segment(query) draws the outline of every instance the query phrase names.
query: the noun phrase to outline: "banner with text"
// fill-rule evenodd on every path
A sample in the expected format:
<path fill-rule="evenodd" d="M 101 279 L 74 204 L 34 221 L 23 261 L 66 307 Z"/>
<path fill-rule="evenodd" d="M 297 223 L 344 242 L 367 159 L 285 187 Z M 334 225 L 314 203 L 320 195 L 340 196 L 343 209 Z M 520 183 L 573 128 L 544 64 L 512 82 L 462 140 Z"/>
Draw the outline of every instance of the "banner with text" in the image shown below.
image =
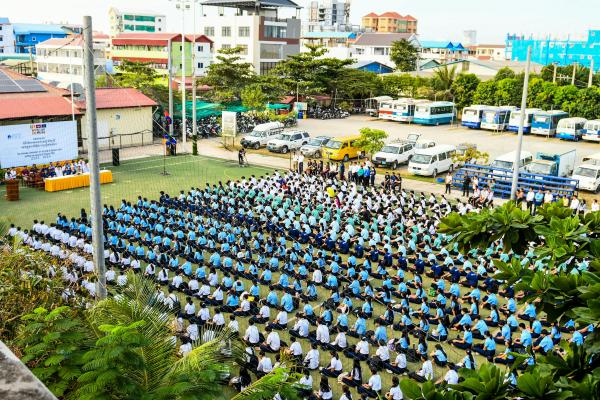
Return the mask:
<path fill-rule="evenodd" d="M 30 166 L 34 164 L 46 164 L 59 161 L 75 159 L 78 157 L 77 130 L 77 125 L 75 121 L 66 121 L 62 122 L 50 122 L 46 123 L 0 126 L 0 167 L 5 168 L 24 166 Z"/>

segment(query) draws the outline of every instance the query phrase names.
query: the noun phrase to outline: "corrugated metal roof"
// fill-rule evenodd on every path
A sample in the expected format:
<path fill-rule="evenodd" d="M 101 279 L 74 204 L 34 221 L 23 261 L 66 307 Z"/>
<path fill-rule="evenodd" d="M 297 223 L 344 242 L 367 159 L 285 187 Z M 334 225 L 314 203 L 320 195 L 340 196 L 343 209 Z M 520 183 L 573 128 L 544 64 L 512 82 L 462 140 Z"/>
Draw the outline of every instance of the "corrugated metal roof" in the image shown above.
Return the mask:
<path fill-rule="evenodd" d="M 398 41 L 403 39 L 410 40 L 414 39 L 414 34 L 408 33 L 362 33 L 357 39 L 354 46 L 375 46 L 390 47 L 394 41 Z"/>
<path fill-rule="evenodd" d="M 38 33 L 51 34 L 61 34 L 66 35 L 65 31 L 64 31 L 60 25 L 40 24 L 29 24 L 17 23 L 13 25 L 14 33 L 15 35 L 20 34 Z"/>
<path fill-rule="evenodd" d="M 297 4 L 290 0 L 207 0 L 201 3 L 203 5 L 208 5 L 226 7 L 283 7 L 302 8 Z"/>
<path fill-rule="evenodd" d="M 99 109 L 127 108 L 157 106 L 156 102 L 145 95 L 135 88 L 96 88 L 96 108 Z M 77 102 L 77 108 L 82 109 L 86 108 L 85 102 Z"/>
<path fill-rule="evenodd" d="M 40 117 L 63 116 L 70 116 L 72 112 L 71 104 L 65 97 L 38 97 L 16 98 L 5 99 L 0 96 L 0 120 L 13 119 Z M 75 114 L 79 115 L 82 113 L 75 109 Z"/>

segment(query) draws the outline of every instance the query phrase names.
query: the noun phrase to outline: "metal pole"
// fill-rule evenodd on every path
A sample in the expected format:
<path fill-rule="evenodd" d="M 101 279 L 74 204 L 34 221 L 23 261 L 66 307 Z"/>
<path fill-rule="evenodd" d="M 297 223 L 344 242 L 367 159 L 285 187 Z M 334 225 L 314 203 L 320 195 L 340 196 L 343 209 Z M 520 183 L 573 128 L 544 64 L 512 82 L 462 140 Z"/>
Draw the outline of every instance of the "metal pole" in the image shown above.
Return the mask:
<path fill-rule="evenodd" d="M 557 73 L 557 65 L 556 63 L 552 64 L 554 65 L 553 76 L 553 81 L 554 85 L 556 83 Z"/>
<path fill-rule="evenodd" d="M 571 85 L 575 85 L 576 71 L 577 67 L 577 63 L 574 63 L 573 66 L 573 71 L 572 76 Z"/>
<path fill-rule="evenodd" d="M 185 70 L 185 7 L 185 1 L 180 2 L 182 13 L 182 28 L 181 51 L 181 58 L 182 62 L 181 73 L 181 84 L 182 106 L 182 139 L 184 146 L 184 152 L 187 141 L 186 105 Z"/>
<path fill-rule="evenodd" d="M 591 59 L 590 68 L 588 82 L 588 88 L 591 88 L 593 84 L 594 68 L 594 60 L 593 58 Z"/>
<path fill-rule="evenodd" d="M 192 56 L 192 102 L 193 100 L 192 111 L 193 113 L 192 120 L 193 125 L 192 129 L 193 135 L 193 139 L 196 144 L 197 140 L 197 121 L 196 110 L 197 112 L 196 99 L 197 92 L 196 77 L 197 65 L 195 56 L 197 51 L 196 44 L 196 0 L 192 0 L 193 25 L 192 30 L 192 38 L 193 38 L 191 47 L 192 51 L 191 58 Z"/>
<path fill-rule="evenodd" d="M 519 125 L 517 143 L 517 147 L 513 169 L 511 192 L 511 200 L 515 200 L 519 176 L 520 155 L 522 147 L 524 125 L 526 113 L 529 80 L 531 57 L 531 44 L 527 50 L 527 61 L 525 73 L 523 90 Z"/>
<path fill-rule="evenodd" d="M 168 81 L 169 89 L 169 115 L 171 119 L 171 122 L 169 126 L 169 132 L 170 136 L 173 136 L 174 123 L 173 116 L 173 89 L 172 84 L 173 76 L 172 72 L 173 68 L 172 63 L 172 42 L 169 38 L 168 47 Z"/>
<path fill-rule="evenodd" d="M 104 254 L 104 244 L 100 186 L 100 179 L 98 147 L 98 138 L 96 108 L 94 64 L 93 44 L 92 21 L 91 16 L 84 16 L 83 22 L 84 44 L 84 64 L 86 103 L 86 109 L 88 128 L 88 143 L 90 178 L 90 195 L 91 207 L 90 212 L 92 228 L 93 261 L 98 278 L 97 289 L 97 294 L 99 299 L 105 299 L 107 295 L 106 280 L 106 274 Z"/>
<path fill-rule="evenodd" d="M 71 54 L 71 50 L 69 50 L 69 62 L 70 82 L 70 93 L 71 107 L 72 121 L 75 121 L 75 116 L 74 112 L 75 112 L 74 100 L 73 79 L 74 72 L 73 69 Z"/>

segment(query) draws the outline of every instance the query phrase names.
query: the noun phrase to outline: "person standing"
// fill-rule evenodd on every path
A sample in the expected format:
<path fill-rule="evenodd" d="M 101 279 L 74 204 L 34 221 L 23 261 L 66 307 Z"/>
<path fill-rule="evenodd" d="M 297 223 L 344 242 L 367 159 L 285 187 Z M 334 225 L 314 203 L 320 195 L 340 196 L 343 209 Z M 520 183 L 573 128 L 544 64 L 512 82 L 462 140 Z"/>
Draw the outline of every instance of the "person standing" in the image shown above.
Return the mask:
<path fill-rule="evenodd" d="M 471 179 L 467 172 L 464 176 L 463 183 L 463 188 L 462 195 L 466 197 L 468 197 L 469 196 L 471 180 Z"/>
<path fill-rule="evenodd" d="M 298 153 L 295 151 L 294 150 L 292 157 L 292 169 L 294 172 L 298 172 Z"/>
<path fill-rule="evenodd" d="M 526 196 L 526 200 L 527 208 L 530 212 L 532 215 L 533 213 L 534 208 L 535 192 L 532 190 L 534 189 L 530 187 L 528 192 Z"/>
<path fill-rule="evenodd" d="M 304 161 L 304 156 L 301 152 L 298 156 L 298 173 L 301 174 L 303 173 Z"/>
<path fill-rule="evenodd" d="M 375 182 L 376 172 L 376 170 L 374 166 L 371 166 L 370 171 L 370 182 L 371 186 L 374 186 Z"/>
<path fill-rule="evenodd" d="M 449 172 L 448 172 L 445 178 L 445 194 L 451 194 L 452 180 L 452 174 Z"/>
<path fill-rule="evenodd" d="M 345 165 L 343 161 L 341 161 L 339 167 L 339 176 L 341 181 L 343 181 L 345 178 Z"/>

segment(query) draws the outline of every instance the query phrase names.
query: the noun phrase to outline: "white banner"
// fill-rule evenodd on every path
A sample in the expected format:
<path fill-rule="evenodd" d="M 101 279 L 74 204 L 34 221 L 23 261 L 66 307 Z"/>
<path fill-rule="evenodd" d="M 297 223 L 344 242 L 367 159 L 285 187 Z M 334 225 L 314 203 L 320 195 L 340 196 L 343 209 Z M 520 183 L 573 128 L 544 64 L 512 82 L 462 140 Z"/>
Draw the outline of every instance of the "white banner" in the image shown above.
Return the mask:
<path fill-rule="evenodd" d="M 222 114 L 222 137 L 235 137 L 237 133 L 237 112 L 223 111 Z"/>
<path fill-rule="evenodd" d="M 78 157 L 77 130 L 77 125 L 75 121 L 66 121 L 35 124 L 0 126 L 0 167 L 5 168 L 24 166 L 30 166 L 34 164 L 46 164 L 53 162 L 75 159 Z"/>

